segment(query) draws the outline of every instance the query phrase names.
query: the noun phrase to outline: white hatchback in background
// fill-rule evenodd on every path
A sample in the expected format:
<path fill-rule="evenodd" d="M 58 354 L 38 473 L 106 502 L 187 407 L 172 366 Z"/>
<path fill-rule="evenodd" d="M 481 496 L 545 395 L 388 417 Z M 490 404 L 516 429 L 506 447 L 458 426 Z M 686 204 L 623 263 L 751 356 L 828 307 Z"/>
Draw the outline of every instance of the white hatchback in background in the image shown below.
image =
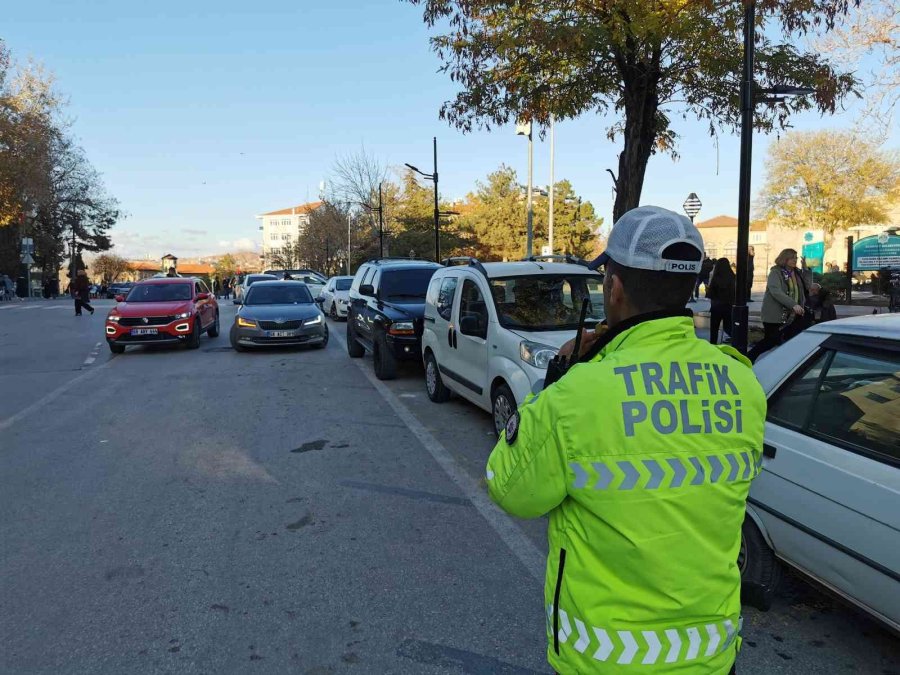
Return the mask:
<path fill-rule="evenodd" d="M 754 369 L 769 398 L 762 471 L 751 487 L 739 561 L 744 581 L 765 591 L 765 603 L 778 585 L 778 558 L 900 632 L 900 315 L 870 316 L 826 322 L 812 327 L 760 359 Z"/>
<path fill-rule="evenodd" d="M 336 276 L 330 278 L 327 283 L 321 291 L 322 305 L 322 309 L 331 319 L 345 318 L 347 317 L 349 305 L 349 291 L 354 278 L 353 276 Z"/>
<path fill-rule="evenodd" d="M 537 257 L 527 261 L 483 264 L 472 258 L 451 258 L 431 279 L 426 298 L 422 344 L 427 393 L 433 402 L 447 401 L 451 391 L 492 413 L 498 436 L 508 419 L 528 394 L 542 389 L 548 363 L 563 344 L 576 334 L 583 298 L 589 297 L 588 326 L 603 320 L 602 276 L 575 262 L 546 262 L 544 258 Z"/>

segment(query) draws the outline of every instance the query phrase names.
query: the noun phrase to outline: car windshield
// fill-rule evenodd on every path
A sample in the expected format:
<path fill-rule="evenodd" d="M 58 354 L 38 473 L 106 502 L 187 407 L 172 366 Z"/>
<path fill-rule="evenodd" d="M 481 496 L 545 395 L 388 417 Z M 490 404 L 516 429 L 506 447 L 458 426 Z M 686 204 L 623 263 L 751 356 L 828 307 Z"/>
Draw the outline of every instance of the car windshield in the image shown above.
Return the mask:
<path fill-rule="evenodd" d="M 583 298 L 589 299 L 586 321 L 594 324 L 604 319 L 602 288 L 602 278 L 598 275 L 570 274 L 559 275 L 522 276 L 490 279 L 490 284 L 500 323 L 507 328 L 535 331 L 546 330 L 572 330 L 577 329 Z"/>
<path fill-rule="evenodd" d="M 192 286 L 188 283 L 160 283 L 156 284 L 143 284 L 132 287 L 126 298 L 126 302 L 166 302 L 190 300 L 192 297 Z"/>
<path fill-rule="evenodd" d="M 335 284 L 335 291 L 347 291 L 351 288 L 352 282 L 352 277 L 347 279 L 338 279 Z"/>
<path fill-rule="evenodd" d="M 424 300 L 429 282 L 436 270 L 430 267 L 423 268 L 396 270 L 383 272 L 380 281 L 379 295 L 382 300 L 409 301 Z"/>
<path fill-rule="evenodd" d="M 249 291 L 244 305 L 259 305 L 302 304 L 312 304 L 314 299 L 305 285 L 294 283 L 289 284 L 256 286 Z"/>

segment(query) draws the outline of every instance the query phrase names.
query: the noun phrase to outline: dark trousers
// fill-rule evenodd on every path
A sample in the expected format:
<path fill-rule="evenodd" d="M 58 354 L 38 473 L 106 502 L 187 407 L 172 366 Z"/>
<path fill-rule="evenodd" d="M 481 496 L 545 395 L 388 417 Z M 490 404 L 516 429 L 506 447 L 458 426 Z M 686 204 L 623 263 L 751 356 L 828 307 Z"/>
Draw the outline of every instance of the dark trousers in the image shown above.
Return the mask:
<path fill-rule="evenodd" d="M 89 303 L 87 299 L 83 299 L 79 297 L 75 297 L 75 315 L 81 315 L 83 307 L 89 311 L 89 312 L 93 313 L 94 311 L 93 307 Z"/>
<path fill-rule="evenodd" d="M 717 345 L 720 325 L 728 336 L 732 336 L 732 305 L 720 303 L 712 303 L 710 311 L 710 342 Z"/>
<path fill-rule="evenodd" d="M 749 350 L 747 355 L 751 362 L 755 362 L 757 358 L 767 351 L 779 345 L 782 341 L 782 330 L 783 324 L 777 323 L 764 323 L 764 337 Z"/>

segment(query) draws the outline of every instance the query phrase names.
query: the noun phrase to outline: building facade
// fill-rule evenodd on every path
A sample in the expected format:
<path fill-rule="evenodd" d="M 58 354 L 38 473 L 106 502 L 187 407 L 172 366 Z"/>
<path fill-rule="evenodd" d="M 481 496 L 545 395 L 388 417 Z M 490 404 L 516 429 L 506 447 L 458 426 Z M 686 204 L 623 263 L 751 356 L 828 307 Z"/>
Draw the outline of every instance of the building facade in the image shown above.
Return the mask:
<path fill-rule="evenodd" d="M 294 246 L 309 223 L 311 213 L 322 206 L 324 202 L 316 201 L 255 216 L 260 222 L 259 228 L 262 232 L 262 247 L 263 267 L 267 268 L 272 266 L 273 257 Z"/>

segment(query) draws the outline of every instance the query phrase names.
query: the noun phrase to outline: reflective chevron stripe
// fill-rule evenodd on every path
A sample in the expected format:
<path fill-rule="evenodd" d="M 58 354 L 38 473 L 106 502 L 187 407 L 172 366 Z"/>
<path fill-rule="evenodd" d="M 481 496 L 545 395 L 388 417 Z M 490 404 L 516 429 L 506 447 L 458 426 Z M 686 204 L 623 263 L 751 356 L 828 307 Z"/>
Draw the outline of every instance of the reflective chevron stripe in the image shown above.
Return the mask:
<path fill-rule="evenodd" d="M 620 665 L 652 665 L 664 663 L 676 663 L 711 658 L 730 649 L 742 626 L 742 619 L 738 619 L 737 630 L 733 619 L 693 626 L 655 630 L 623 630 L 585 625 L 584 621 L 560 609 L 559 643 L 600 662 L 613 662 Z M 548 632 L 552 631 L 551 622 L 553 604 L 547 606 Z M 568 642 L 569 637 L 577 633 L 578 639 L 572 643 Z"/>
<path fill-rule="evenodd" d="M 757 476 L 761 465 L 746 451 L 696 456 L 653 457 L 649 459 L 584 462 L 570 462 L 568 467 L 572 470 L 571 488 L 577 490 L 617 491 L 675 489 L 684 489 L 685 487 L 746 481 Z"/>

